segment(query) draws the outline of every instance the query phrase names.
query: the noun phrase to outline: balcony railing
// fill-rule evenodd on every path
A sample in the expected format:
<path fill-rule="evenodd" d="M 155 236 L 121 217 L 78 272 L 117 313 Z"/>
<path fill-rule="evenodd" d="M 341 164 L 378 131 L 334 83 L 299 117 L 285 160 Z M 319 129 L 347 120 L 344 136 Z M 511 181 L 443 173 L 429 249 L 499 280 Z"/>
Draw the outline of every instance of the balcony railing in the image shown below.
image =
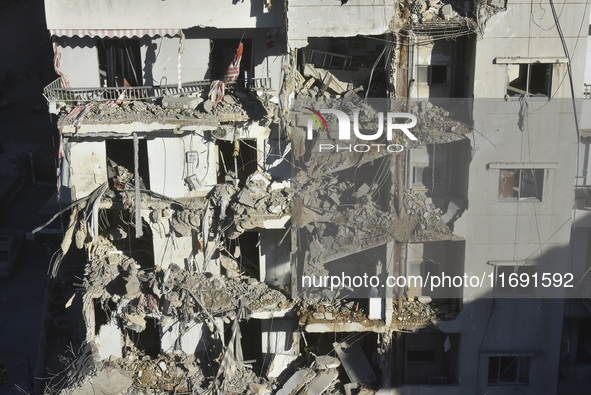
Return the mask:
<path fill-rule="evenodd" d="M 575 186 L 575 194 L 576 208 L 583 210 L 591 210 L 591 186 L 586 185 L 584 186 Z"/>
<path fill-rule="evenodd" d="M 211 81 L 205 80 L 186 83 L 180 88 L 176 85 L 128 87 L 75 88 L 63 88 L 62 79 L 58 78 L 44 88 L 43 94 L 48 102 L 70 102 L 85 103 L 93 101 L 116 101 L 124 92 L 126 100 L 147 100 L 159 98 L 170 95 L 178 95 L 201 91 L 209 88 Z M 271 78 L 254 78 L 249 80 L 246 86 L 252 89 L 271 89 Z M 244 81 L 237 80 L 234 84 L 238 86 L 245 86 Z"/>

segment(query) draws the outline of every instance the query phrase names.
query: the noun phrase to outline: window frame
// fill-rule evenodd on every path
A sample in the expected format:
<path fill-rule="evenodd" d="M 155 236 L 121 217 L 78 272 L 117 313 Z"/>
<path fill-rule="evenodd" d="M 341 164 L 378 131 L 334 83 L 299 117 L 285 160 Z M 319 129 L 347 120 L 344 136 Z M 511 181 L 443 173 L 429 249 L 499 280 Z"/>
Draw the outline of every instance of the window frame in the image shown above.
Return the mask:
<path fill-rule="evenodd" d="M 487 386 L 525 386 L 529 385 L 530 368 L 531 360 L 531 356 L 521 355 L 514 355 L 509 354 L 505 355 L 490 355 L 487 359 L 488 364 L 487 369 Z M 515 376 L 517 378 L 513 381 L 502 381 L 500 376 L 507 371 L 507 369 L 503 372 L 500 371 L 502 365 L 501 363 L 502 359 L 507 359 L 512 357 L 517 363 L 515 370 Z M 491 359 L 498 359 L 498 366 L 496 380 L 491 379 Z"/>
<path fill-rule="evenodd" d="M 543 202 L 544 190 L 545 182 L 547 174 L 547 169 L 545 168 L 530 167 L 524 168 L 513 168 L 503 167 L 499 169 L 498 201 L 503 202 Z M 517 191 L 517 197 L 504 197 L 500 195 L 503 189 L 506 178 L 503 177 L 503 172 L 512 172 L 519 175 L 517 187 L 515 185 L 515 176 L 512 191 Z M 533 176 L 534 188 L 536 196 L 530 196 L 522 197 L 524 185 L 527 185 L 527 181 L 524 182 L 524 173 L 531 170 Z M 537 185 L 538 173 L 541 184 L 541 187 Z"/>
<path fill-rule="evenodd" d="M 509 63 L 505 64 L 505 93 L 506 97 L 510 100 L 519 100 L 521 96 L 525 95 L 527 97 L 531 99 L 542 100 L 550 100 L 552 97 L 552 85 L 554 66 L 553 68 L 553 63 L 531 62 L 526 63 Z M 546 87 L 548 94 L 544 96 L 533 96 L 530 92 L 531 73 L 532 65 L 544 65 L 548 66 L 548 81 Z M 509 86 L 510 82 L 509 71 L 509 67 L 514 66 L 521 67 L 526 65 L 527 66 L 525 91 L 522 93 L 516 92 L 513 95 L 509 94 Z"/>
<path fill-rule="evenodd" d="M 417 69 L 416 73 L 417 73 L 416 79 L 419 85 L 426 85 L 430 86 L 432 85 L 439 86 L 444 85 L 449 83 L 449 76 L 448 74 L 449 70 L 449 66 L 446 64 L 429 64 L 425 65 L 416 65 Z M 445 82 L 432 82 L 433 71 L 433 67 L 445 67 Z M 427 81 L 422 81 L 419 77 L 419 68 L 427 68 Z"/>

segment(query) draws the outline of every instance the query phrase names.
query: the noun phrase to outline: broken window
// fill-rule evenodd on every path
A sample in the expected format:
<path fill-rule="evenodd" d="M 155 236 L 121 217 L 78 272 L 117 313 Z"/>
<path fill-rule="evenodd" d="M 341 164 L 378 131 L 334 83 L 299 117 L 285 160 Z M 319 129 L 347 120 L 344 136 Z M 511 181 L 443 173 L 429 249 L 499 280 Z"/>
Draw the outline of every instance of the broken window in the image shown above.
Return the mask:
<path fill-rule="evenodd" d="M 255 140 L 239 140 L 235 142 L 218 140 L 216 144 L 218 148 L 219 155 L 218 160 L 218 183 L 233 182 L 236 171 L 241 185 L 245 183 L 247 178 L 257 170 L 258 166 L 257 144 Z"/>
<path fill-rule="evenodd" d="M 140 43 L 139 39 L 116 38 L 117 39 L 101 39 L 97 40 L 97 46 L 99 65 L 99 70 L 101 85 L 109 87 L 141 86 L 143 81 L 140 48 Z"/>
<path fill-rule="evenodd" d="M 495 356 L 488 358 L 488 383 L 493 385 L 497 384 L 528 384 L 529 361 L 529 357 L 515 356 Z"/>
<path fill-rule="evenodd" d="M 552 64 L 533 63 L 535 64 L 511 64 L 507 65 L 507 95 L 511 97 L 517 97 L 522 95 L 538 97 L 549 97 L 551 90 L 551 82 Z"/>
<path fill-rule="evenodd" d="M 134 175 L 134 151 L 132 139 L 109 139 L 105 141 L 106 149 L 108 175 L 109 179 L 109 184 L 112 188 L 119 189 L 124 189 L 131 186 L 126 186 L 126 182 L 133 181 Z M 138 149 L 138 171 L 140 178 L 140 188 L 145 189 L 149 189 L 149 166 L 146 140 L 140 138 Z"/>
<path fill-rule="evenodd" d="M 529 200 L 542 201 L 543 184 L 544 176 L 544 169 L 500 169 L 499 200 Z"/>
<path fill-rule="evenodd" d="M 248 275 L 258 280 L 260 279 L 260 254 L 259 233 L 251 231 L 242 233 L 237 239 L 230 239 L 225 242 L 224 249 L 237 264 L 237 270 Z"/>
<path fill-rule="evenodd" d="M 153 358 L 157 357 L 159 355 L 161 347 L 160 332 L 157 318 L 145 317 L 146 325 L 144 330 L 138 333 L 132 330 L 125 331 L 127 335 L 131 339 L 132 343 L 137 347 L 139 351 Z"/>
<path fill-rule="evenodd" d="M 418 65 L 417 68 L 417 79 L 418 83 L 425 84 L 445 84 L 447 81 L 447 65 Z"/>

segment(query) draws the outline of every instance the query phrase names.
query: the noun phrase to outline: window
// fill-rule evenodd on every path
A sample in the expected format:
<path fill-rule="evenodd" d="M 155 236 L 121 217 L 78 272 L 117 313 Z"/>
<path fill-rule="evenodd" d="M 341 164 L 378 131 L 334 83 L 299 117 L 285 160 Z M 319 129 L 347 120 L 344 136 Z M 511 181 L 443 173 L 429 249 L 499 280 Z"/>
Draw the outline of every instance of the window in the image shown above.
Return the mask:
<path fill-rule="evenodd" d="M 495 289 L 495 294 L 509 295 L 513 296 L 518 295 L 532 295 L 535 293 L 534 280 L 533 274 L 537 273 L 537 266 L 533 265 L 516 264 L 518 265 L 506 266 L 496 266 Z"/>
<path fill-rule="evenodd" d="M 102 86 L 114 87 L 133 86 L 141 86 L 143 81 L 139 39 L 125 39 L 105 39 L 97 40 L 97 48 L 98 54 L 100 79 Z"/>
<path fill-rule="evenodd" d="M 537 97 L 549 97 L 551 90 L 551 84 L 552 64 L 534 63 L 532 64 L 507 64 L 507 95 L 510 97 L 518 97 L 522 95 Z"/>
<path fill-rule="evenodd" d="M 417 67 L 417 77 L 418 83 L 427 84 L 445 84 L 447 81 L 447 65 L 422 65 Z"/>
<path fill-rule="evenodd" d="M 414 181 L 415 187 L 423 187 L 427 188 L 435 186 L 443 186 L 445 182 L 445 174 L 443 166 L 431 166 L 427 167 L 419 166 L 415 166 L 414 169 Z"/>
<path fill-rule="evenodd" d="M 495 356 L 488 358 L 488 383 L 493 385 L 514 384 L 528 384 L 529 361 L 529 357 L 513 356 Z"/>
<path fill-rule="evenodd" d="M 544 173 L 544 169 L 500 169 L 499 200 L 525 200 L 542 201 L 542 197 Z"/>

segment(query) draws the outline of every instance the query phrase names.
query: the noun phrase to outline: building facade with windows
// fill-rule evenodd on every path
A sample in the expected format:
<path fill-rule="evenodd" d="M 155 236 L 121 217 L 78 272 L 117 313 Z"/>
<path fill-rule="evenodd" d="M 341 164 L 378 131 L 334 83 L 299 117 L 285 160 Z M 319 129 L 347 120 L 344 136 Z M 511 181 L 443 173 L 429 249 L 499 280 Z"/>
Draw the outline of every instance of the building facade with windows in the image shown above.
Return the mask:
<path fill-rule="evenodd" d="M 207 389 L 221 393 L 313 393 L 454 394 L 557 393 L 560 367 L 578 363 L 564 341 L 581 328 L 565 310 L 565 287 L 540 287 L 532 282 L 549 272 L 576 283 L 586 271 L 572 253 L 573 193 L 579 143 L 578 100 L 583 94 L 584 53 L 589 10 L 584 1 L 564 3 L 558 15 L 552 3 L 540 5 L 510 1 L 438 2 L 267 0 L 221 4 L 198 1 L 128 1 L 123 3 L 45 0 L 47 24 L 53 43 L 57 79 L 44 90 L 51 114 L 56 114 L 60 140 L 59 198 L 70 207 L 61 255 L 76 247 L 86 251 L 83 308 L 85 339 L 97 371 L 113 369 L 131 380 L 119 380 L 118 393 L 199 393 Z M 342 108 L 374 112 L 383 104 L 387 111 L 415 114 L 417 141 L 395 137 L 405 149 L 398 153 L 337 150 L 329 156 L 316 154 L 321 145 L 338 147 L 336 119 L 325 113 L 327 133 L 308 138 L 304 132 L 311 111 Z M 355 275 L 481 278 L 477 286 L 463 282 L 436 290 L 425 283 L 409 283 L 356 293 L 353 287 L 304 287 L 304 276 L 337 276 L 345 266 Z M 96 385 L 96 375 L 77 375 L 66 384 L 70 391 Z M 515 276 L 529 281 L 512 286 Z M 59 272 L 59 258 L 50 269 Z"/>

